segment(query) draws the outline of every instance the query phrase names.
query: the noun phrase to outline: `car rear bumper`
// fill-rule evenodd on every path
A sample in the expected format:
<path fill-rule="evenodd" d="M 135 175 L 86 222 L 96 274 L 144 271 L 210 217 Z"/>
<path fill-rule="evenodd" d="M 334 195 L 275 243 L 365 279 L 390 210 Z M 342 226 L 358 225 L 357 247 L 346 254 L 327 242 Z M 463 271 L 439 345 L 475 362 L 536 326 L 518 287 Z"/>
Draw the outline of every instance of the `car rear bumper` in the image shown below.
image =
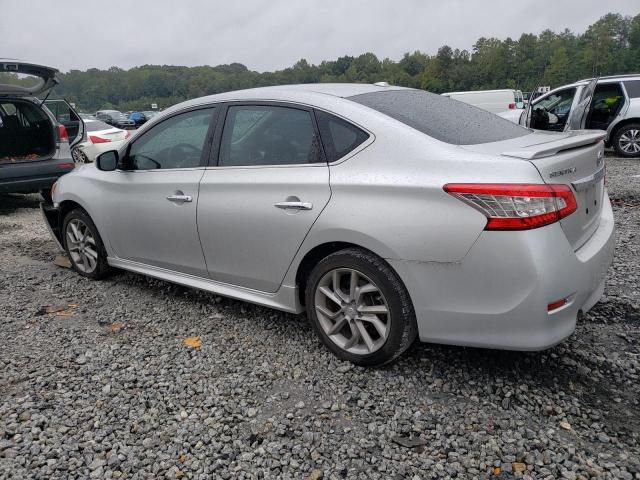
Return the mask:
<path fill-rule="evenodd" d="M 612 209 L 607 197 L 602 209 L 599 227 L 587 242 L 577 251 L 573 251 L 559 223 L 533 230 L 508 232 L 484 231 L 464 259 L 458 263 L 432 263 L 389 260 L 407 286 L 416 312 L 420 340 L 429 342 L 514 350 L 541 350 L 559 343 L 574 331 L 578 311 L 588 311 L 599 300 L 603 292 L 606 273 L 613 259 L 614 239 L 614 223 Z M 565 305 L 550 312 L 546 308 L 551 303 L 562 299 L 568 300 Z"/>
<path fill-rule="evenodd" d="M 62 159 L 60 160 L 47 160 L 43 161 L 27 162 L 5 165 L 0 170 L 0 193 L 27 193 L 38 192 L 44 189 L 48 189 L 63 175 L 73 170 L 75 166 L 71 159 Z"/>

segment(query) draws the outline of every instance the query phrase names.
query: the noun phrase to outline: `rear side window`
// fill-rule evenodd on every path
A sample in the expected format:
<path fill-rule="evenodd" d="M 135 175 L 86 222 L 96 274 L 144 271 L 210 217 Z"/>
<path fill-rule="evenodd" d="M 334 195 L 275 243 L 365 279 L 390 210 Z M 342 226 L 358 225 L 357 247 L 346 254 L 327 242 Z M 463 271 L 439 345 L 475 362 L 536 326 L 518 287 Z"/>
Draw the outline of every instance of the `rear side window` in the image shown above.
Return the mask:
<path fill-rule="evenodd" d="M 89 132 L 96 131 L 112 129 L 113 128 L 112 126 L 100 121 L 85 121 L 86 130 Z"/>
<path fill-rule="evenodd" d="M 640 98 L 640 80 L 633 80 L 631 81 L 625 81 L 624 84 L 626 90 L 630 98 Z"/>
<path fill-rule="evenodd" d="M 466 145 L 488 143 L 515 138 L 529 134 L 529 130 L 491 113 L 468 104 L 450 99 L 446 97 L 419 90 L 391 90 L 389 91 L 368 93 L 348 97 L 348 99 L 374 109 L 440 141 L 456 145 Z"/>
<path fill-rule="evenodd" d="M 330 163 L 335 161 L 343 157 L 356 148 L 369 138 L 368 134 L 359 128 L 335 116 L 325 112 L 317 111 L 315 113 L 327 160 Z"/>

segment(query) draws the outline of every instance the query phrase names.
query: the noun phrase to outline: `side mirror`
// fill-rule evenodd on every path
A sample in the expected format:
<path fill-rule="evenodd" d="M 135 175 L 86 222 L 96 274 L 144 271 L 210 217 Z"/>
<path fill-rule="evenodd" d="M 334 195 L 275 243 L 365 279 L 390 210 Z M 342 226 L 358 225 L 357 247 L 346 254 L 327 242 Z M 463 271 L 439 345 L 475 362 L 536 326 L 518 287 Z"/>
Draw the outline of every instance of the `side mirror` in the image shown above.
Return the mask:
<path fill-rule="evenodd" d="M 99 155 L 96 160 L 96 165 L 99 170 L 104 171 L 113 171 L 117 168 L 119 157 L 117 150 L 110 150 Z"/>
<path fill-rule="evenodd" d="M 525 107 L 525 103 L 523 102 L 516 102 L 516 108 L 519 109 L 523 109 Z"/>

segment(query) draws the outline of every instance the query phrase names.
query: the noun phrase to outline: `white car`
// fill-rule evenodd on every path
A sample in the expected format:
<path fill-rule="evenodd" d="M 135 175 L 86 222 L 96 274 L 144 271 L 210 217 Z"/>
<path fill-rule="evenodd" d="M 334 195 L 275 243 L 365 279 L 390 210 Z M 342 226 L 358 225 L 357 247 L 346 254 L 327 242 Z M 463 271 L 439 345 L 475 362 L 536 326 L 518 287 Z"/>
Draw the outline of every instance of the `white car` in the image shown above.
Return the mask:
<path fill-rule="evenodd" d="M 524 107 L 524 98 L 521 90 L 507 89 L 501 89 L 499 90 L 485 90 L 469 91 L 451 92 L 443 93 L 442 95 L 477 107 L 492 113 L 498 113 L 507 110 L 521 112 Z"/>
<path fill-rule="evenodd" d="M 113 127 L 99 120 L 89 120 L 85 119 L 84 121 L 86 128 L 86 141 L 79 144 L 74 152 L 74 157 L 76 161 L 83 162 L 91 162 L 95 161 L 96 157 L 102 153 L 109 150 L 118 149 L 124 141 L 130 137 L 130 132 Z"/>

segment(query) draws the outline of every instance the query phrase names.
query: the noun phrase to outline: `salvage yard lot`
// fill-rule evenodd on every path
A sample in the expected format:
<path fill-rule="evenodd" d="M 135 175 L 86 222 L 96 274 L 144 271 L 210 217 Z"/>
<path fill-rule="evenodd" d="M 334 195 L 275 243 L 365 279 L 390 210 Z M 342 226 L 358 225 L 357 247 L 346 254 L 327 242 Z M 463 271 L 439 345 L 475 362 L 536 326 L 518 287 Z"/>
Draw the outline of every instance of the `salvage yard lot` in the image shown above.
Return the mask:
<path fill-rule="evenodd" d="M 40 218 L 37 196 L 0 195 L 0 327 L 0 478 L 306 478 L 380 478 L 517 478 L 640 478 L 640 162 L 607 157 L 608 184 L 617 224 L 616 258 L 610 271 L 604 300 L 580 320 L 575 334 L 557 347 L 544 352 L 524 353 L 417 344 L 393 366 L 365 370 L 337 360 L 320 344 L 305 319 L 132 274 L 119 273 L 102 282 L 92 282 L 51 263 L 57 252 Z M 196 335 L 202 347 L 185 346 L 183 340 Z"/>

